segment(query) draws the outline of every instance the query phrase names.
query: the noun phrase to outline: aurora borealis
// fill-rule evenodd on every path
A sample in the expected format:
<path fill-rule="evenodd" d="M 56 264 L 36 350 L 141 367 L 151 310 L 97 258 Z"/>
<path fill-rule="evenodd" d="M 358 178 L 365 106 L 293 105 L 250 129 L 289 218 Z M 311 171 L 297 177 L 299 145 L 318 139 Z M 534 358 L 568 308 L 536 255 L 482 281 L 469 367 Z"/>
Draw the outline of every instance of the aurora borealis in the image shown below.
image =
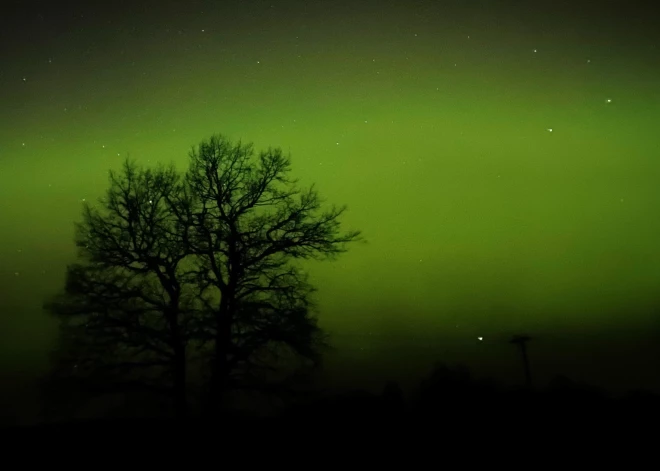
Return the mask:
<path fill-rule="evenodd" d="M 362 230 L 368 244 L 357 244 L 336 262 L 309 264 L 317 288 L 320 322 L 333 336 L 338 361 L 362 365 L 378 378 L 395 376 L 419 359 L 421 372 L 434 360 L 463 361 L 478 371 L 519 379 L 518 357 L 505 338 L 523 331 L 535 336 L 529 351 L 541 380 L 560 373 L 581 375 L 588 381 L 622 387 L 657 386 L 660 265 L 659 175 L 660 69 L 659 27 L 643 4 L 634 2 L 394 1 L 134 1 L 102 2 L 11 2 L 0 18 L 0 222 L 0 357 L 4 378 L 17 378 L 43 369 L 55 340 L 55 327 L 40 309 L 45 297 L 61 289 L 66 264 L 74 260 L 73 222 L 80 218 L 81 200 L 95 201 L 106 190 L 108 169 L 116 169 L 128 154 L 143 165 L 173 161 L 184 169 L 189 149 L 215 132 L 254 143 L 257 149 L 276 146 L 291 154 L 294 173 L 304 186 L 314 183 L 329 203 L 348 204 L 344 226 Z"/>

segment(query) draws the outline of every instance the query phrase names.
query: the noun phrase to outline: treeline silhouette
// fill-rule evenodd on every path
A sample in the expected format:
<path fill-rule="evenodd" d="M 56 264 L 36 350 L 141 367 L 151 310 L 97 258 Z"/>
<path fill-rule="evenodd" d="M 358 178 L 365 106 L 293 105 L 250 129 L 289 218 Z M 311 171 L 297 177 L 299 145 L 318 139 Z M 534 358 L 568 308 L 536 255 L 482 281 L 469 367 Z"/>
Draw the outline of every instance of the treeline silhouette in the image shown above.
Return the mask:
<path fill-rule="evenodd" d="M 297 405 L 283 412 L 281 417 L 287 419 L 294 418 L 305 420 L 311 417 L 322 419 L 327 422 L 372 423 L 410 422 L 420 424 L 440 424 L 444 427 L 449 426 L 499 427 L 503 424 L 508 423 L 534 428 L 561 424 L 587 427 L 609 421 L 632 419 L 651 422 L 660 417 L 660 396 L 646 391 L 633 391 L 621 396 L 613 396 L 601 389 L 574 381 L 564 376 L 558 376 L 543 389 L 534 389 L 527 387 L 503 387 L 493 380 L 473 378 L 468 368 L 461 366 L 451 367 L 438 362 L 427 378 L 423 379 L 409 397 L 405 398 L 396 382 L 386 383 L 380 395 L 359 391 L 323 398 L 304 405 Z"/>

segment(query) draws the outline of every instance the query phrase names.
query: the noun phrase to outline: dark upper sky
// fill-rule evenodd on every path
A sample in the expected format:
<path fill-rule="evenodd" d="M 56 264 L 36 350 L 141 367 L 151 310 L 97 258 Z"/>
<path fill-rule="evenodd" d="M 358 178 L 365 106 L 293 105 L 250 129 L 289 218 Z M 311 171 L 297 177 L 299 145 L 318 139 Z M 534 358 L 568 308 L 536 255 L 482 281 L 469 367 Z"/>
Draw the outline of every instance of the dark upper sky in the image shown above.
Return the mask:
<path fill-rule="evenodd" d="M 519 373 L 516 355 L 504 339 L 522 330 L 538 337 L 531 348 L 542 380 L 563 372 L 595 382 L 628 387 L 654 384 L 658 370 L 639 364 L 657 361 L 657 313 L 660 266 L 659 180 L 660 56 L 657 18 L 642 2 L 386 1 L 135 1 L 103 2 L 11 2 L 0 14 L 0 362 L 8 377 L 43 368 L 54 339 L 54 327 L 39 309 L 44 298 L 61 288 L 65 266 L 74 259 L 72 222 L 79 218 L 82 199 L 93 201 L 106 189 L 107 173 L 129 155 L 145 165 L 174 161 L 184 169 L 189 148 L 216 131 L 252 142 L 258 147 L 278 146 L 291 153 L 295 174 L 306 184 L 314 182 L 330 202 L 349 205 L 346 226 L 362 229 L 370 244 L 356 247 L 337 262 L 309 265 L 317 285 L 321 323 L 333 333 L 339 356 L 383 376 L 394 376 L 418 359 L 421 372 L 432 360 L 465 361 L 479 371 L 514 378 Z"/>

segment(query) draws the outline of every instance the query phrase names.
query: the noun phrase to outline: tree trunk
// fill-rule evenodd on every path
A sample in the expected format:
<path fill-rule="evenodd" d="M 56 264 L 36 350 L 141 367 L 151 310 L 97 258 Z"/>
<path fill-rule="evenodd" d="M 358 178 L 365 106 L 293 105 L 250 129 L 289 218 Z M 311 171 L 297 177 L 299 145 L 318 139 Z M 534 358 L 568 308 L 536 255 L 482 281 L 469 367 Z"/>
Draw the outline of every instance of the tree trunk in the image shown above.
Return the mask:
<path fill-rule="evenodd" d="M 170 333 L 170 344 L 173 351 L 172 366 L 173 401 L 175 416 L 180 419 L 186 418 L 188 414 L 187 393 L 187 369 L 186 346 L 184 338 L 182 337 L 181 330 L 179 323 L 179 311 L 178 307 L 179 299 L 177 293 L 171 293 L 171 306 L 166 312 L 166 316 L 169 323 Z"/>
<path fill-rule="evenodd" d="M 175 349 L 175 354 L 173 368 L 173 381 L 174 403 L 174 408 L 175 414 L 178 419 L 185 419 L 188 415 L 187 390 L 186 365 L 185 347 L 181 346 Z"/>
<path fill-rule="evenodd" d="M 231 298 L 223 293 L 220 305 L 220 309 L 217 314 L 213 364 L 210 388 L 209 407 L 209 412 L 211 416 L 217 417 L 222 411 L 225 394 L 227 389 L 229 373 L 228 355 L 231 343 L 231 328 L 232 324 L 231 315 Z"/>

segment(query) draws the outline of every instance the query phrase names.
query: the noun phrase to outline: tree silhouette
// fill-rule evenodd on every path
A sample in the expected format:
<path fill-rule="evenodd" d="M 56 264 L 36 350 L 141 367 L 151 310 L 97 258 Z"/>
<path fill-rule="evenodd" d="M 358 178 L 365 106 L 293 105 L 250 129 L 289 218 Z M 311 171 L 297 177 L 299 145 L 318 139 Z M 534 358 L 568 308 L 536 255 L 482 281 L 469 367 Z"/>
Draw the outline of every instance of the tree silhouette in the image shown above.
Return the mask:
<path fill-rule="evenodd" d="M 310 313 L 312 287 L 308 284 L 306 274 L 293 262 L 303 259 L 332 257 L 345 251 L 347 243 L 361 239 L 359 231 L 341 233 L 339 218 L 346 208 L 333 207 L 321 212 L 321 200 L 313 187 L 303 190 L 297 187 L 297 181 L 289 178 L 290 162 L 279 149 L 270 148 L 256 155 L 251 144 L 233 143 L 221 135 L 215 135 L 190 153 L 190 165 L 186 178 L 187 197 L 175 208 L 182 225 L 191 229 L 188 241 L 199 262 L 197 273 L 199 278 L 200 298 L 212 313 L 211 321 L 206 330 L 212 337 L 210 394 L 214 398 L 236 383 L 235 375 L 265 365 L 265 357 L 277 356 L 283 346 L 308 359 L 318 360 L 319 347 L 324 346 L 324 337 Z"/>
<path fill-rule="evenodd" d="M 186 243 L 186 228 L 180 225 L 170 209 L 169 202 L 181 188 L 180 177 L 173 167 L 143 170 L 127 160 L 121 173 L 110 172 L 110 186 L 99 210 L 88 204 L 84 205 L 82 222 L 77 224 L 75 240 L 81 262 L 68 266 L 64 293 L 45 304 L 48 310 L 61 319 L 61 344 L 59 366 L 81 380 L 87 388 L 108 390 L 144 389 L 172 395 L 177 415 L 186 415 L 186 347 L 188 342 L 187 325 L 191 319 L 194 293 L 183 269 L 184 260 L 188 255 Z"/>
<path fill-rule="evenodd" d="M 313 288 L 295 260 L 328 258 L 346 251 L 346 243 L 360 240 L 359 231 L 341 233 L 339 218 L 346 207 L 321 210 L 321 200 L 313 187 L 302 191 L 288 175 L 291 164 L 279 149 L 269 149 L 255 157 L 252 145 L 234 144 L 219 134 L 202 143 L 190 153 L 190 167 L 183 177 L 172 167 L 143 170 L 127 160 L 121 175 L 111 172 L 109 189 L 98 210 L 85 204 L 82 223 L 76 225 L 76 242 L 82 261 L 68 267 L 65 291 L 46 305 L 47 309 L 63 321 L 59 366 L 91 387 L 146 388 L 172 395 L 178 416 L 187 414 L 187 385 L 190 365 L 198 360 L 208 377 L 210 413 L 216 412 L 224 392 L 231 388 L 257 387 L 294 357 L 317 362 L 326 340 L 313 314 Z"/>

